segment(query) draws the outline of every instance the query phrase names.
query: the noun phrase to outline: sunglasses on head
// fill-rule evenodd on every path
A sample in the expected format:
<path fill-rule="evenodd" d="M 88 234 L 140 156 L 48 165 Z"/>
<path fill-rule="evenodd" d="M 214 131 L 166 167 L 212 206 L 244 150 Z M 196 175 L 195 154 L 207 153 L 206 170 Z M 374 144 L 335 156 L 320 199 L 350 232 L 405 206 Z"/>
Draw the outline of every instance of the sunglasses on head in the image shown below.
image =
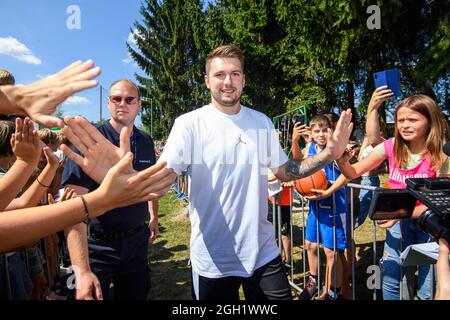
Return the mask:
<path fill-rule="evenodd" d="M 109 98 L 111 102 L 112 102 L 115 104 L 120 104 L 122 101 L 123 100 L 128 104 L 135 104 L 137 101 L 137 97 L 129 96 L 125 97 L 117 96 L 110 96 Z"/>

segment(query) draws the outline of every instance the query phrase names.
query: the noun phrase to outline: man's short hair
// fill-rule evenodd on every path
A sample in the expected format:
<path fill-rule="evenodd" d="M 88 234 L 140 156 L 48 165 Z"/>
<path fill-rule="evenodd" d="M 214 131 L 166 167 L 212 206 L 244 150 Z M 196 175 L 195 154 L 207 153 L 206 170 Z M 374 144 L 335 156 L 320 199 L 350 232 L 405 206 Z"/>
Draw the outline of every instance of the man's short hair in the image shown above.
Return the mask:
<path fill-rule="evenodd" d="M 330 119 L 325 115 L 316 115 L 310 120 L 310 124 L 309 125 L 311 128 L 316 125 L 320 128 L 323 127 L 333 128 Z"/>
<path fill-rule="evenodd" d="M 0 69 L 0 85 L 14 85 L 15 83 L 15 79 L 13 75 L 8 71 L 4 69 Z"/>
<path fill-rule="evenodd" d="M 210 68 L 211 60 L 215 58 L 236 58 L 240 60 L 242 71 L 244 71 L 244 55 L 241 49 L 238 47 L 234 45 L 224 45 L 215 49 L 211 52 L 209 54 L 206 59 L 206 68 L 205 66 L 206 75 L 210 74 L 209 73 Z"/>
<path fill-rule="evenodd" d="M 116 84 L 120 82 L 125 82 L 136 88 L 138 94 L 138 98 L 140 101 L 140 90 L 138 86 L 132 81 L 127 79 L 120 79 L 116 81 L 111 84 L 109 89 L 110 91 L 112 87 Z"/>

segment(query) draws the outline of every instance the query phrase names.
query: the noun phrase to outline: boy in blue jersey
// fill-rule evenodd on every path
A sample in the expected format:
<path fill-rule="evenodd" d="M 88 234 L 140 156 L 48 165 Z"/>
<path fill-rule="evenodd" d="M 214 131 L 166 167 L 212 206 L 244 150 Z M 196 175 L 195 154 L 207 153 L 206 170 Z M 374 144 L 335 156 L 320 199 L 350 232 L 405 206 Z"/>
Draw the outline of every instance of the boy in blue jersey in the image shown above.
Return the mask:
<path fill-rule="evenodd" d="M 333 162 L 323 168 L 329 181 L 336 181 L 332 184 L 329 183 L 327 190 L 313 190 L 317 193 L 313 196 L 306 197 L 309 201 L 309 212 L 306 224 L 306 239 L 305 243 L 308 255 L 310 274 L 305 285 L 305 289 L 300 296 L 300 300 L 304 300 L 313 298 L 317 292 L 318 280 L 318 254 L 317 245 L 322 243 L 326 257 L 326 275 L 325 277 L 326 289 L 319 298 L 324 299 L 336 299 L 340 294 L 343 280 L 345 257 L 344 253 L 348 243 L 346 239 L 346 232 L 348 221 L 347 199 L 344 186 L 350 181 L 342 176 L 336 164 Z M 303 151 L 305 157 L 311 157 L 321 152 L 326 146 L 328 137 L 331 132 L 332 125 L 327 117 L 323 115 L 317 115 L 311 119 L 310 125 L 313 141 L 308 148 Z"/>

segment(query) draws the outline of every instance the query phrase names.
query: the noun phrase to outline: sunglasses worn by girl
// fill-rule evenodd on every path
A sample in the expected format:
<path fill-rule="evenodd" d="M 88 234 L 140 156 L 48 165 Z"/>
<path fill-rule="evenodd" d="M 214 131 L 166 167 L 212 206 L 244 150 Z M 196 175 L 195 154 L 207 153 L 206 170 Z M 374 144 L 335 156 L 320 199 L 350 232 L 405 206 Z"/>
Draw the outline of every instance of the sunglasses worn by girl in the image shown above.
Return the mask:
<path fill-rule="evenodd" d="M 119 104 L 124 100 L 126 104 L 133 105 L 137 103 L 137 97 L 129 96 L 125 97 L 117 96 L 110 96 L 109 98 L 111 102 L 115 104 Z"/>

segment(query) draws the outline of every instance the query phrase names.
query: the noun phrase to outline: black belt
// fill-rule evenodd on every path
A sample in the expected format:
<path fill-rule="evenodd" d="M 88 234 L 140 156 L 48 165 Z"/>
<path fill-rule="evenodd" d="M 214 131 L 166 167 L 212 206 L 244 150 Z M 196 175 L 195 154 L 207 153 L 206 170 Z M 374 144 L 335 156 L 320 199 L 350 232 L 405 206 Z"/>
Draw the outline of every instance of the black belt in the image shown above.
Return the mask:
<path fill-rule="evenodd" d="M 145 225 L 145 224 L 123 231 L 117 231 L 107 232 L 101 229 L 100 229 L 93 227 L 89 228 L 90 235 L 92 238 L 108 240 L 119 240 L 133 235 L 139 232 Z"/>

